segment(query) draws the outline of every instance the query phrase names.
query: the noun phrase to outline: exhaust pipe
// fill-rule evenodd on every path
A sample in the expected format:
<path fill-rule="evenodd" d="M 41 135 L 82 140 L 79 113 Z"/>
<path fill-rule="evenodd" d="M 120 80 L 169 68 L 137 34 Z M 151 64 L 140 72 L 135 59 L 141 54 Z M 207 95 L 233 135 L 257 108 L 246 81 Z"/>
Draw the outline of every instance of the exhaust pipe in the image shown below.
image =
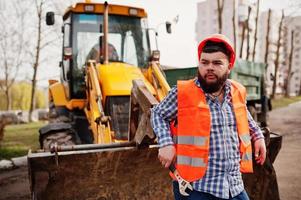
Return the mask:
<path fill-rule="evenodd" d="M 108 52 L 108 14 L 109 6 L 107 2 L 107 0 L 104 4 L 104 11 L 103 30 L 103 34 L 102 49 L 104 61 L 103 60 L 104 64 L 108 64 L 109 63 Z"/>

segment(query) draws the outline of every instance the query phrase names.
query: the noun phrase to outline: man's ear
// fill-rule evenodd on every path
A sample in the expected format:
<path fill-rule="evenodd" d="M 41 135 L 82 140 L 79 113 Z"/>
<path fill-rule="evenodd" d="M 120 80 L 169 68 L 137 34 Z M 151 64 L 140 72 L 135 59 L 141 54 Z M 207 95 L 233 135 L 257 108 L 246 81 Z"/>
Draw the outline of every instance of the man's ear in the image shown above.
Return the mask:
<path fill-rule="evenodd" d="M 228 73 L 230 73 L 232 66 L 229 62 L 228 69 Z"/>

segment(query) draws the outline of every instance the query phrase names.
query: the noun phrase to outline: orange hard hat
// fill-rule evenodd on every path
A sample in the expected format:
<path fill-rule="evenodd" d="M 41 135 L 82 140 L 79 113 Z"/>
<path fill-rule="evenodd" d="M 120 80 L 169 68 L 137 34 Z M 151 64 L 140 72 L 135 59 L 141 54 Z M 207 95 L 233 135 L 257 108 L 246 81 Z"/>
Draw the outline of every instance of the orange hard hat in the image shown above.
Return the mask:
<path fill-rule="evenodd" d="M 232 44 L 228 38 L 224 35 L 220 34 L 213 34 L 211 35 L 200 42 L 198 46 L 198 58 L 200 61 L 200 57 L 204 47 L 208 41 L 216 42 L 220 42 L 225 44 L 226 48 L 229 50 L 230 54 L 229 61 L 230 65 L 230 69 L 232 69 L 234 65 L 235 61 L 235 52 Z"/>

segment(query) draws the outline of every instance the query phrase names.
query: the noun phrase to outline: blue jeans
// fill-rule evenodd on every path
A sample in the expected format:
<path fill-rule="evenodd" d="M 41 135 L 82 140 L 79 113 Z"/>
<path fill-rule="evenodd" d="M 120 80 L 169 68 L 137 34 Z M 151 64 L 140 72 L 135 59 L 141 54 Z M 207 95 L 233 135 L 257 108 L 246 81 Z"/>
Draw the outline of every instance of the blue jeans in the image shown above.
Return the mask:
<path fill-rule="evenodd" d="M 220 198 L 219 198 L 212 195 L 208 193 L 201 192 L 194 190 L 188 194 L 190 195 L 188 196 L 184 196 L 180 194 L 179 189 L 178 183 L 177 181 L 173 181 L 173 189 L 175 200 L 225 200 Z M 249 198 L 245 190 L 238 195 L 234 197 L 230 197 L 229 200 L 249 200 Z"/>

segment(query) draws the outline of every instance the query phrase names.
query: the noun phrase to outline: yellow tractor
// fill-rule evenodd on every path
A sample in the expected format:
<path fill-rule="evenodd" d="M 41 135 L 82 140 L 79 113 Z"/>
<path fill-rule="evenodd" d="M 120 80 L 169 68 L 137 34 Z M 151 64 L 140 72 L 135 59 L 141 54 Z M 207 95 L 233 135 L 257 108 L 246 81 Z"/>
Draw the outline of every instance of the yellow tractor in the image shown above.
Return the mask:
<path fill-rule="evenodd" d="M 155 136 L 150 126 L 150 108 L 162 100 L 167 94 L 170 88 L 167 82 L 169 73 L 166 72 L 167 80 L 159 63 L 160 51 L 151 51 L 150 44 L 150 34 L 153 30 L 147 27 L 147 15 L 144 9 L 126 6 L 95 3 L 87 1 L 68 8 L 63 17 L 62 34 L 63 32 L 62 59 L 60 63 L 60 81 L 49 80 L 49 124 L 41 128 L 39 137 L 41 148 L 38 152 L 28 152 L 28 165 L 32 199 L 52 200 L 114 199 L 173 199 L 168 171 L 162 167 L 157 158 L 158 150 Z M 271 198 L 279 199 L 278 187 L 275 173 L 272 164 L 281 146 L 281 137 L 276 141 L 271 137 L 266 137 L 268 148 L 268 159 L 263 167 L 255 166 L 255 174 L 244 176 L 245 185 L 251 199 L 262 200 Z M 53 12 L 47 12 L 46 17 L 46 23 L 52 26 L 55 22 Z M 187 69 L 182 69 L 177 72 L 182 76 Z M 167 32 L 170 32 L 170 23 L 166 23 Z"/>
<path fill-rule="evenodd" d="M 64 22 L 62 27 L 63 39 L 62 60 L 60 64 L 60 81 L 49 80 L 49 124 L 41 128 L 39 137 L 41 148 L 38 152 L 29 152 L 28 157 L 29 171 L 32 199 L 157 199 L 167 199 L 171 197 L 170 181 L 167 170 L 163 169 L 157 159 L 157 148 L 154 134 L 150 126 L 150 108 L 164 98 L 170 88 L 163 74 L 159 64 L 159 51 L 150 51 L 150 38 L 148 33 L 152 30 L 147 27 L 147 15 L 144 9 L 118 5 L 110 5 L 106 2 L 103 4 L 87 1 L 68 8 L 63 17 Z M 46 17 L 46 24 L 51 25 L 55 24 L 54 12 L 47 12 Z M 166 28 L 170 33 L 170 24 L 166 23 Z"/>

